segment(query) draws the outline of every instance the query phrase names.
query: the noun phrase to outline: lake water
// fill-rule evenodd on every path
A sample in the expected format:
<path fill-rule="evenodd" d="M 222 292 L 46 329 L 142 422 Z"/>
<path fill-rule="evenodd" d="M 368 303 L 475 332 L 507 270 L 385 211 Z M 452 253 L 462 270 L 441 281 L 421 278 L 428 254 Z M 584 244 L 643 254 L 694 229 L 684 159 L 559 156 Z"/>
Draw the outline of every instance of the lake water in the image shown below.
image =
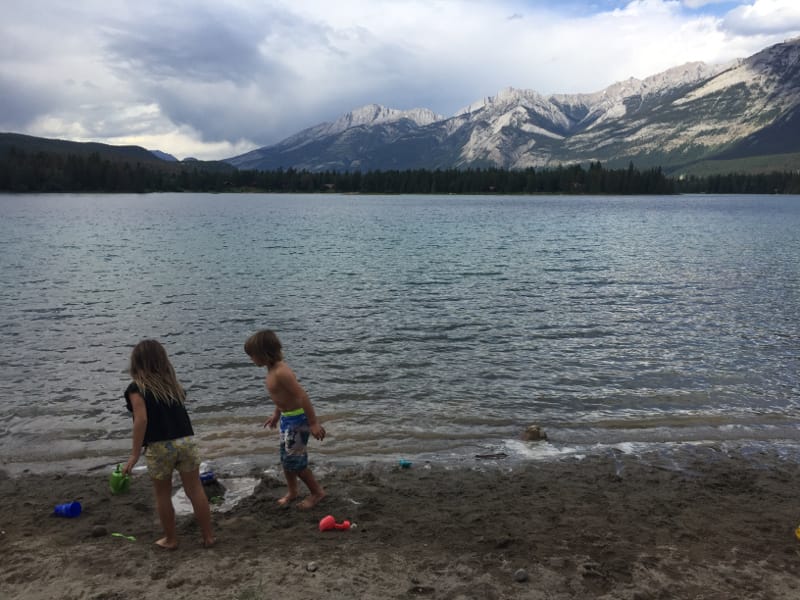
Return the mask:
<path fill-rule="evenodd" d="M 130 349 L 143 337 L 162 340 L 188 393 L 188 405 L 204 457 L 232 468 L 276 464 L 278 437 L 260 426 L 273 409 L 263 386 L 264 370 L 254 366 L 242 349 L 244 340 L 259 328 L 274 328 L 283 340 L 286 358 L 305 386 L 329 433 L 324 442 L 311 441 L 312 460 L 458 461 L 500 452 L 518 460 L 707 444 L 800 454 L 800 382 L 800 196 L 534 197 L 150 194 L 146 195 L 0 195 L 0 466 L 10 471 L 89 470 L 127 459 L 131 423 L 122 398 Z M 547 443 L 524 443 L 519 436 L 530 423 L 539 423 L 550 437 Z"/>

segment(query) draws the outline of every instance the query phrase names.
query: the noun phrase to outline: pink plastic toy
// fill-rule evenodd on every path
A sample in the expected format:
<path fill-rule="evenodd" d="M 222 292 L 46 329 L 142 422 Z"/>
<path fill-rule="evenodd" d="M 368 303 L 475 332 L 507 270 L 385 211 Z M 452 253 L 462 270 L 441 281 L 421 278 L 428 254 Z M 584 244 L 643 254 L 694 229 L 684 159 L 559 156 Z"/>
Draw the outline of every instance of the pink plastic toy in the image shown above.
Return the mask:
<path fill-rule="evenodd" d="M 349 520 L 345 520 L 341 523 L 337 523 L 335 519 L 332 515 L 327 515 L 320 520 L 319 525 L 319 531 L 338 530 L 346 530 L 350 528 L 351 524 Z"/>

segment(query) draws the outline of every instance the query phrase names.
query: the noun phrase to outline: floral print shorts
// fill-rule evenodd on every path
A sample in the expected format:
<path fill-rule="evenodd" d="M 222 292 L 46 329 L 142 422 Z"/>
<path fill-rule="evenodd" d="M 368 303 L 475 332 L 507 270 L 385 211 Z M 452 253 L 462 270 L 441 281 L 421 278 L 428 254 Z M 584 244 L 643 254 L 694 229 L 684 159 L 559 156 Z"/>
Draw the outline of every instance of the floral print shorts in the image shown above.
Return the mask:
<path fill-rule="evenodd" d="M 145 453 L 148 473 L 152 479 L 163 480 L 172 478 L 173 469 L 183 473 L 200 467 L 200 462 L 197 447 L 192 437 L 185 437 L 171 440 L 152 442 L 148 445 Z"/>

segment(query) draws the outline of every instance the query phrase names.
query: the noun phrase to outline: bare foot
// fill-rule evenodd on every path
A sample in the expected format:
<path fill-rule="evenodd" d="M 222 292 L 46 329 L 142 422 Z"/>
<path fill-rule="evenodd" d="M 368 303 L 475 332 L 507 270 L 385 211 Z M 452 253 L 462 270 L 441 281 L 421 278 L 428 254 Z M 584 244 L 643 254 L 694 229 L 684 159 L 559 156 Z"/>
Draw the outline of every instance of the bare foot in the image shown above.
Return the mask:
<path fill-rule="evenodd" d="M 178 546 L 177 542 L 169 542 L 166 537 L 156 540 L 155 544 L 159 547 L 166 550 L 175 550 Z"/>
<path fill-rule="evenodd" d="M 211 548 L 215 546 L 216 542 L 215 538 L 211 537 L 213 538 L 208 539 L 204 539 L 202 542 L 202 546 L 205 548 Z"/>
<path fill-rule="evenodd" d="M 297 498 L 297 494 L 287 493 L 284 497 L 280 498 L 277 502 L 279 506 L 284 507 L 288 507 L 293 500 Z"/>
<path fill-rule="evenodd" d="M 326 497 L 326 493 L 324 491 L 317 494 L 313 494 L 306 497 L 302 501 L 297 504 L 297 508 L 301 510 L 309 510 L 315 506 Z"/>

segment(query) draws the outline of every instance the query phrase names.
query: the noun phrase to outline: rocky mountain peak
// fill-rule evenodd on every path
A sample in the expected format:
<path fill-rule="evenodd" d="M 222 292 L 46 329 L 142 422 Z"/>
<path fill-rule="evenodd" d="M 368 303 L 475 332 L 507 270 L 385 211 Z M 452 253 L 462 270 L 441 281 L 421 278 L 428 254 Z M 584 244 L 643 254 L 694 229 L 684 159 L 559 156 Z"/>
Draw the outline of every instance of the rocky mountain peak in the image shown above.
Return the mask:
<path fill-rule="evenodd" d="M 345 114 L 325 129 L 326 133 L 336 133 L 344 131 L 353 127 L 378 125 L 378 124 L 394 122 L 404 119 L 408 119 L 419 126 L 424 126 L 440 120 L 444 118 L 430 110 L 417 108 L 408 110 L 402 110 L 390 108 L 377 104 L 368 104 Z"/>

